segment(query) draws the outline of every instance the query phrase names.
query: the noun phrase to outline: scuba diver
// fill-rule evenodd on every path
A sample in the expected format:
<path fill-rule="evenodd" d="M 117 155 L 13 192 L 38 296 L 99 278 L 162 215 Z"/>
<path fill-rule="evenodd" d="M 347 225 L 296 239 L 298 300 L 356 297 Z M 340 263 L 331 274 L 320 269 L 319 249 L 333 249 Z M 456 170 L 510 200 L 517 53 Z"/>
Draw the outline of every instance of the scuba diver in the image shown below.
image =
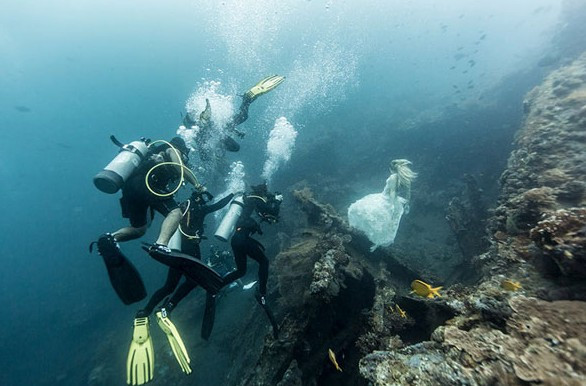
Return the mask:
<path fill-rule="evenodd" d="M 240 148 L 239 143 L 228 134 L 233 134 L 241 138 L 246 134 L 236 129 L 236 127 L 248 119 L 248 112 L 250 104 L 260 96 L 274 89 L 284 81 L 285 77 L 277 75 L 273 75 L 264 78 L 242 95 L 242 101 L 238 113 L 235 114 L 226 126 L 220 140 L 222 150 L 233 152 L 238 152 Z M 210 150 L 206 146 L 209 142 L 212 135 L 211 107 L 208 99 L 206 99 L 206 106 L 203 112 L 200 114 L 198 119 L 193 119 L 188 112 L 183 119 L 183 126 L 188 129 L 193 129 L 197 126 L 200 130 L 196 137 L 195 141 L 198 148 L 198 153 L 203 161 L 210 160 Z"/>
<path fill-rule="evenodd" d="M 258 280 L 258 291 L 255 296 L 258 302 L 265 310 L 272 324 L 274 336 L 278 338 L 278 328 L 266 301 L 269 261 L 264 252 L 264 246 L 258 241 L 250 237 L 256 233 L 263 234 L 260 224 L 252 218 L 252 214 L 256 213 L 262 222 L 273 224 L 279 221 L 279 213 L 282 196 L 278 192 L 274 194 L 269 192 L 266 183 L 251 187 L 252 192 L 244 195 L 233 200 L 229 210 L 216 231 L 215 236 L 222 240 L 227 240 L 231 235 L 231 245 L 233 252 L 236 269 L 223 277 L 225 287 L 245 275 L 247 268 L 247 256 L 253 259 L 259 263 Z"/>
<path fill-rule="evenodd" d="M 209 192 L 205 191 L 194 190 L 190 198 L 185 202 L 181 204 L 182 218 L 178 229 L 179 235 L 173 237 L 180 237 L 180 251 L 201 261 L 201 253 L 199 245 L 204 236 L 204 222 L 205 216 L 222 208 L 230 202 L 235 194 L 230 194 L 213 204 L 207 204 L 214 198 Z M 155 292 L 144 309 L 138 312 L 144 316 L 150 315 L 155 307 L 166 297 L 177 290 L 171 299 L 165 303 L 165 308 L 169 314 L 180 300 L 181 300 L 193 289 L 199 284 L 188 278 L 178 289 L 177 286 L 184 273 L 172 267 L 169 270 L 165 285 Z"/>
<path fill-rule="evenodd" d="M 146 297 L 146 290 L 137 270 L 121 251 L 119 243 L 135 239 L 144 235 L 149 225 L 148 213 L 150 209 L 152 219 L 155 210 L 164 216 L 159 235 L 150 250 L 168 254 L 172 251 L 167 246 L 181 219 L 181 210 L 173 196 L 186 180 L 202 192 L 205 188 L 199 184 L 194 174 L 184 165 L 188 160 L 189 150 L 182 138 L 176 137 L 169 142 L 160 140 L 152 142 L 144 138 L 126 145 L 119 142 L 113 135 L 111 140 L 121 148 L 119 154 L 99 173 L 93 179 L 97 188 L 107 193 L 114 193 L 122 188 L 122 196 L 120 200 L 123 217 L 129 219 L 130 225 L 114 232 L 101 235 L 97 241 L 90 244 L 91 253 L 95 244 L 106 265 L 111 283 L 122 302 L 127 305 L 140 301 Z"/>
<path fill-rule="evenodd" d="M 135 315 L 133 337 L 127 358 L 127 380 L 129 384 L 141 384 L 149 381 L 154 377 L 151 370 L 154 363 L 154 354 L 152 340 L 148 330 L 148 318 L 159 303 L 166 297 L 175 291 L 171 299 L 167 299 L 162 307 L 155 313 L 158 324 L 166 335 L 175 357 L 184 373 L 191 374 L 190 359 L 182 339 L 176 327 L 169 319 L 169 315 L 179 302 L 184 298 L 195 288 L 200 285 L 208 292 L 208 299 L 214 296 L 221 287 L 223 283 L 220 276 L 211 269 L 201 267 L 202 263 L 177 265 L 173 261 L 170 265 L 165 284 L 153 294 L 146 306 Z M 229 203 L 234 195 L 230 194 L 213 204 L 207 204 L 214 198 L 208 191 L 194 190 L 190 198 L 185 202 L 181 204 L 182 217 L 177 231 L 168 246 L 201 261 L 201 254 L 199 245 L 204 236 L 204 222 L 205 216 L 220 209 Z M 215 307 L 211 308 L 207 300 L 202 329 L 202 338 L 207 339 L 211 333 L 215 311 Z M 182 276 L 186 277 L 185 281 L 177 287 Z M 177 253 L 174 253 L 172 259 L 176 259 Z"/>

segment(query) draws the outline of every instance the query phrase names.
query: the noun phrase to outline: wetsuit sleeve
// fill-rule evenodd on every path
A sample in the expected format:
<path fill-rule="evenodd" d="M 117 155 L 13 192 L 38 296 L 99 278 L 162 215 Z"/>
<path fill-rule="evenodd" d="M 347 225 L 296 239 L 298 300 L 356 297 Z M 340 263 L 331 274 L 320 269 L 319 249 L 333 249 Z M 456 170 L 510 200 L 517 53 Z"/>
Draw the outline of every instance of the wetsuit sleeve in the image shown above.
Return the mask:
<path fill-rule="evenodd" d="M 234 196 L 234 195 L 235 194 L 231 193 L 215 203 L 205 207 L 205 213 L 208 214 L 218 210 L 222 208 L 228 204 Z"/>

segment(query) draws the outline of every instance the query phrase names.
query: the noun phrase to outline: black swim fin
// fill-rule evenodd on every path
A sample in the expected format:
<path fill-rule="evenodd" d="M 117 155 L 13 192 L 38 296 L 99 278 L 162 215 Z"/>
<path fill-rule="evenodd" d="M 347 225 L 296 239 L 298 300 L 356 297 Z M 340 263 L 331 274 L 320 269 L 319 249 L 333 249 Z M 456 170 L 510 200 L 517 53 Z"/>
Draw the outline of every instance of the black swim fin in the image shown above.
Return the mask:
<path fill-rule="evenodd" d="M 271 309 L 269 307 L 264 296 L 262 296 L 257 292 L 255 295 L 255 297 L 260 306 L 263 308 L 272 326 L 273 331 L 273 335 L 276 341 L 277 340 L 279 339 L 279 328 Z"/>
<path fill-rule="evenodd" d="M 124 256 L 114 238 L 111 234 L 105 234 L 100 237 L 98 241 L 90 243 L 90 252 L 92 252 L 94 243 L 97 244 L 97 248 L 105 263 L 111 284 L 121 301 L 126 305 L 138 302 L 144 299 L 147 294 L 144 284 L 139 273 L 132 263 Z"/>
<path fill-rule="evenodd" d="M 201 330 L 201 336 L 204 340 L 208 340 L 212 332 L 215 320 L 216 300 L 216 295 L 210 294 L 212 293 L 207 293 L 206 299 L 206 303 L 204 313 Z"/>
<path fill-rule="evenodd" d="M 224 283 L 222 278 L 216 271 L 192 256 L 175 251 L 168 253 L 161 251 L 155 248 L 143 246 L 143 249 L 148 252 L 151 257 L 163 264 L 181 271 L 185 276 L 194 281 L 201 286 L 207 291 L 216 294 L 223 287 Z"/>

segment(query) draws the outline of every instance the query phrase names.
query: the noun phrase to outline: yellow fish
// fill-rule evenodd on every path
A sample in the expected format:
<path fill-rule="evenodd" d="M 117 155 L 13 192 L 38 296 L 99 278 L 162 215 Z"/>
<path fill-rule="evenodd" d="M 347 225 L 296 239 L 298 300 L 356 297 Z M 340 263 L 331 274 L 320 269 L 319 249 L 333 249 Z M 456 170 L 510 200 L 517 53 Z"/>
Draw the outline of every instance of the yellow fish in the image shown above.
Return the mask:
<path fill-rule="evenodd" d="M 517 280 L 517 282 L 507 279 L 502 281 L 501 282 L 501 287 L 509 291 L 516 291 L 522 288 L 521 284 Z"/>
<path fill-rule="evenodd" d="M 329 358 L 330 360 L 334 365 L 336 369 L 337 370 L 341 372 L 342 372 L 342 370 L 337 362 L 335 353 L 330 349 L 328 349 Z"/>
<path fill-rule="evenodd" d="M 400 308 L 401 307 L 397 304 L 395 305 L 396 309 L 396 310 L 399 314 L 401 318 L 406 318 L 407 316 L 406 312 Z"/>
<path fill-rule="evenodd" d="M 440 293 L 438 292 L 442 287 L 437 287 L 433 288 L 428 284 L 420 280 L 414 280 L 411 284 L 412 292 L 422 297 L 430 298 L 434 298 L 434 296 L 441 297 Z"/>

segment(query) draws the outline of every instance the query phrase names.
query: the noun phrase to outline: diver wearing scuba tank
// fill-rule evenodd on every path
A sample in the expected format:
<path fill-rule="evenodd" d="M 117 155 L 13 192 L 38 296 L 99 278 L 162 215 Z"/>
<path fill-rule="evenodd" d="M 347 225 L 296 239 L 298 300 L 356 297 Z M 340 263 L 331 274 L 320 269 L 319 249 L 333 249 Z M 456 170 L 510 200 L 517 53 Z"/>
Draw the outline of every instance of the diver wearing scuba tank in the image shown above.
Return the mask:
<path fill-rule="evenodd" d="M 285 80 L 285 76 L 271 75 L 261 80 L 242 95 L 242 101 L 238 111 L 230 120 L 226 125 L 220 143 L 223 150 L 231 152 L 238 152 L 240 149 L 240 144 L 229 135 L 233 134 L 243 139 L 244 133 L 235 128 L 244 122 L 248 119 L 250 104 L 260 96 L 274 89 Z M 208 147 L 210 137 L 212 137 L 210 133 L 213 127 L 211 106 L 208 99 L 206 99 L 206 108 L 200 113 L 198 118 L 192 118 L 188 112 L 184 117 L 181 124 L 188 130 L 198 126 L 200 130 L 196 138 L 196 143 L 198 147 L 198 155 L 204 160 L 210 159 L 212 155 Z"/>
<path fill-rule="evenodd" d="M 257 185 L 252 187 L 252 192 L 243 197 L 243 207 L 242 212 L 236 224 L 234 234 L 231 239 L 231 246 L 233 251 L 236 269 L 224 276 L 224 286 L 228 285 L 246 274 L 247 266 L 247 256 L 258 262 L 259 266 L 258 276 L 260 296 L 264 299 L 266 293 L 268 277 L 269 262 L 264 252 L 265 248 L 260 242 L 250 237 L 256 233 L 263 235 L 262 230 L 258 222 L 252 218 L 252 214 L 256 212 L 262 221 L 273 223 L 277 223 L 279 211 L 282 196 L 268 192 L 266 184 Z"/>
<path fill-rule="evenodd" d="M 208 192 L 203 192 L 194 190 L 189 200 L 181 204 L 181 209 L 183 213 L 179 230 L 181 239 L 180 246 L 181 252 L 190 255 L 201 261 L 200 241 L 204 236 L 204 222 L 205 216 L 222 208 L 228 204 L 234 195 L 230 194 L 218 201 L 212 204 L 207 205 L 214 197 Z M 188 278 L 178 287 L 179 282 L 184 272 L 170 266 L 165 284 L 154 293 L 146 306 L 139 313 L 140 316 L 147 316 L 151 314 L 156 306 L 166 297 L 175 292 L 171 298 L 164 306 L 169 314 L 177 304 L 195 288 L 199 283 Z"/>
<path fill-rule="evenodd" d="M 126 304 L 130 304 L 140 300 L 146 296 L 140 275 L 120 250 L 118 243 L 138 238 L 144 235 L 148 226 L 148 209 L 155 210 L 165 216 L 155 246 L 166 251 L 168 242 L 178 226 L 181 216 L 181 211 L 173 196 L 184 178 L 201 189 L 201 187 L 192 173 L 183 173 L 184 164 L 188 159 L 189 150 L 181 138 L 175 137 L 170 142 L 156 141 L 151 143 L 140 164 L 126 180 L 122 188 L 122 197 L 120 201 L 122 209 L 122 217 L 130 219 L 130 226 L 124 227 L 114 232 L 101 235 L 97 243 L 98 251 L 104 259 L 112 285 L 121 299 Z M 179 179 L 179 183 L 175 190 L 169 190 L 168 185 Z M 157 142 L 162 142 L 166 145 L 156 145 Z M 132 290 L 136 287 L 141 290 Z M 137 284 L 131 286 L 130 282 Z"/>

